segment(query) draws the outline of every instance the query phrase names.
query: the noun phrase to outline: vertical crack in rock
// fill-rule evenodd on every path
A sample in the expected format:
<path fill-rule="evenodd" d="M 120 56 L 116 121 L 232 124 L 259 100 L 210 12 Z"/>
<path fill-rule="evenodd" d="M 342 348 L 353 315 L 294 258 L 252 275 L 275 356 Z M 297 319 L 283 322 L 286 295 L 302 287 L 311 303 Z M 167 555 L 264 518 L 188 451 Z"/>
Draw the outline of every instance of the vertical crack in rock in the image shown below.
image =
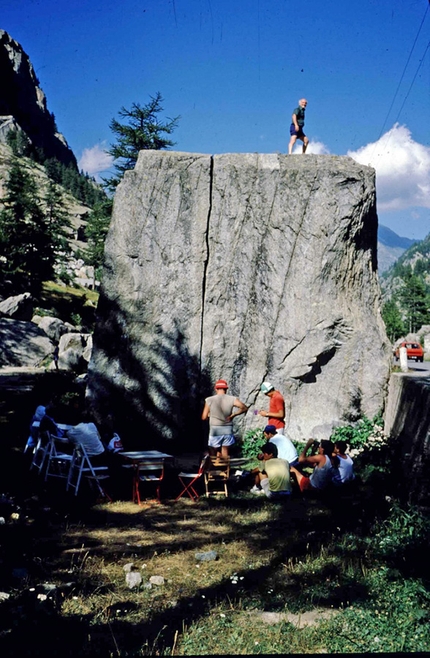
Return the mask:
<path fill-rule="evenodd" d="M 199 360 L 200 378 L 202 374 L 202 357 L 203 341 L 204 329 L 205 307 L 206 286 L 207 278 L 207 273 L 210 254 L 209 231 L 212 208 L 213 194 L 213 184 L 214 162 L 213 155 L 210 159 L 209 180 L 209 195 L 207 220 L 205 236 L 206 248 L 206 258 L 203 269 L 202 288 L 201 313 L 200 338 Z"/>

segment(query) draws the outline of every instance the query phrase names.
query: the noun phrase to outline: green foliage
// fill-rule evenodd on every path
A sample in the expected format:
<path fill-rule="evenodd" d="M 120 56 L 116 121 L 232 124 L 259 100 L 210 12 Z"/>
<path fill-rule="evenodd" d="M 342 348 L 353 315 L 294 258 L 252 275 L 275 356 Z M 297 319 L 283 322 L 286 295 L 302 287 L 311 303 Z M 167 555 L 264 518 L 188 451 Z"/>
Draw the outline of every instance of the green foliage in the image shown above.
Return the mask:
<path fill-rule="evenodd" d="M 252 429 L 245 432 L 245 433 L 242 439 L 241 446 L 241 456 L 248 458 L 256 457 L 261 451 L 261 447 L 264 442 L 264 437 L 262 429 Z"/>
<path fill-rule="evenodd" d="M 12 164 L 5 187 L 5 195 L 3 199 L 3 208 L 0 214 L 0 246 L 5 258 L 0 264 L 2 277 L 11 281 L 17 289 L 27 288 L 35 295 L 40 291 L 42 281 L 53 277 L 56 251 L 56 234 L 44 210 L 35 181 L 29 172 L 16 161 Z"/>
<path fill-rule="evenodd" d="M 27 157 L 31 155 L 31 143 L 25 132 L 19 129 L 20 130 L 10 130 L 6 137 L 6 142 L 10 147 L 14 155 L 18 157 L 25 156 Z"/>
<path fill-rule="evenodd" d="M 426 290 L 426 286 L 421 278 L 414 274 L 409 274 L 403 280 L 403 285 L 399 292 L 399 301 L 403 309 L 405 316 L 405 320 L 406 326 L 409 332 L 416 332 L 423 324 L 427 324 L 430 320 L 430 315 L 429 311 L 430 305 L 430 299 Z"/>
<path fill-rule="evenodd" d="M 367 579 L 369 590 L 368 600 L 359 605 L 350 606 L 325 629 L 331 637 L 330 652 L 337 653 L 361 652 L 365 653 L 374 652 L 394 653 L 424 651 L 428 651 L 428 629 L 429 617 L 427 609 L 430 602 L 428 592 L 420 581 L 410 580 L 394 582 L 385 568 L 369 573 Z"/>
<path fill-rule="evenodd" d="M 82 318 L 80 314 L 78 313 L 71 313 L 70 319 L 72 324 L 76 327 L 80 327 L 82 324 Z"/>
<path fill-rule="evenodd" d="M 62 186 L 81 202 L 91 208 L 97 203 L 103 202 L 106 198 L 106 194 L 100 185 L 87 175 L 82 172 L 78 172 L 76 168 L 72 165 L 67 166 L 54 158 L 50 158 L 43 161 L 46 173 L 50 179 Z"/>
<path fill-rule="evenodd" d="M 385 303 L 382 309 L 382 315 L 386 328 L 387 335 L 391 342 L 395 342 L 401 336 L 405 335 L 406 331 L 405 325 L 402 319 L 402 316 L 395 300 L 391 299 Z"/>
<path fill-rule="evenodd" d="M 88 242 L 88 249 L 84 255 L 84 260 L 96 268 L 96 277 L 100 282 L 101 274 L 101 270 L 104 258 L 104 245 L 107 234 L 109 228 L 113 204 L 112 200 L 106 197 L 103 201 L 96 203 L 93 208 L 92 212 L 89 216 L 85 232 Z"/>
<path fill-rule="evenodd" d="M 426 551 L 430 540 L 430 521 L 422 511 L 414 506 L 408 505 L 403 509 L 398 502 L 394 502 L 387 519 L 381 524 L 372 536 L 372 542 L 375 547 L 383 556 L 388 557 L 400 554 L 403 556 L 412 550 L 421 551 Z"/>
<path fill-rule="evenodd" d="M 66 253 L 69 251 L 67 227 L 71 226 L 68 214 L 64 206 L 63 197 L 59 187 L 52 181 L 49 180 L 44 199 L 45 213 L 55 253 L 61 252 Z"/>
<path fill-rule="evenodd" d="M 346 441 L 350 450 L 356 449 L 361 451 L 369 442 L 375 432 L 379 432 L 383 426 L 383 421 L 380 416 L 376 416 L 373 420 L 364 417 L 353 425 L 335 428 L 332 433 L 330 440 L 333 442 L 340 440 Z"/>
<path fill-rule="evenodd" d="M 388 337 L 393 340 L 409 332 L 416 332 L 424 324 L 428 324 L 430 320 L 430 235 L 428 237 L 407 249 L 391 268 L 382 275 L 381 283 L 383 288 L 387 288 L 390 281 L 394 290 L 389 301 L 392 305 L 385 305 L 383 311 L 383 317 L 386 324 Z M 395 306 L 400 314 L 400 318 L 404 325 L 404 331 L 402 332 Z"/>
<path fill-rule="evenodd" d="M 109 127 L 118 140 L 107 152 L 116 160 L 114 166 L 118 174 L 105 182 L 106 187 L 113 192 L 126 171 L 134 168 L 140 150 L 152 149 L 157 150 L 169 148 L 175 144 L 167 136 L 172 134 L 178 124 L 180 116 L 164 121 L 160 120 L 159 115 L 163 110 L 162 104 L 163 100 L 162 95 L 158 92 L 148 103 L 142 106 L 138 103 L 133 103 L 130 111 L 123 106 L 119 112 L 120 119 L 125 119 L 127 123 L 123 123 L 113 118 Z"/>

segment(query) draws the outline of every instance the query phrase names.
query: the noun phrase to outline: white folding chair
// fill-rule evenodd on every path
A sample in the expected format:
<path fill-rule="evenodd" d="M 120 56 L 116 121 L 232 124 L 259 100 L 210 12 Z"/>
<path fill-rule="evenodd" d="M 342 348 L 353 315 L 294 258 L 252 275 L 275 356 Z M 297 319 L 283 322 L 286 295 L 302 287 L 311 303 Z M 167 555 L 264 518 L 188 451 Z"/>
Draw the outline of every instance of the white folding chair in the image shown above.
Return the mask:
<path fill-rule="evenodd" d="M 91 458 L 88 454 L 84 446 L 81 444 L 74 447 L 71 465 L 69 471 L 66 490 L 74 489 L 75 497 L 78 493 L 83 476 L 92 484 L 96 486 L 101 496 L 108 499 L 111 503 L 110 497 L 102 486 L 100 482 L 109 478 L 109 470 L 108 466 L 94 466 L 91 462 Z"/>
<path fill-rule="evenodd" d="M 67 438 L 56 436 L 48 432 L 49 440 L 47 450 L 46 462 L 45 481 L 49 478 L 59 478 L 67 480 L 72 459 L 72 455 L 71 444 Z"/>
<path fill-rule="evenodd" d="M 49 436 L 49 432 L 39 432 L 37 438 L 37 442 L 33 452 L 32 460 L 30 466 L 30 470 L 36 469 L 40 475 L 46 465 L 46 461 L 48 456 L 49 444 L 50 437 Z"/>

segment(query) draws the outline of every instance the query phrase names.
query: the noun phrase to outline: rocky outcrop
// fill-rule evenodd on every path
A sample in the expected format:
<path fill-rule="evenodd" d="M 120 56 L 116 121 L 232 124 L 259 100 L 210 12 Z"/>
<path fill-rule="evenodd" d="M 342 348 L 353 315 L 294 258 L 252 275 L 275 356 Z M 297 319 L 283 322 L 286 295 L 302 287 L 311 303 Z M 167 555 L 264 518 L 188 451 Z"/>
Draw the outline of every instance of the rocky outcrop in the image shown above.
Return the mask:
<path fill-rule="evenodd" d="M 215 156 L 175 152 L 142 151 L 134 171 L 127 172 L 116 193 L 113 216 L 106 244 L 106 259 L 92 359 L 90 363 L 88 395 L 102 416 L 108 408 L 130 436 L 137 428 L 147 444 L 171 438 L 183 443 L 189 436 L 204 442 L 200 418 L 204 398 L 212 393 L 213 381 L 220 377 L 228 379 L 231 392 L 252 407 L 237 427 L 238 432 L 264 424 L 264 418 L 252 414 L 254 408 L 268 408 L 268 399 L 258 393 L 262 380 L 269 379 L 286 397 L 288 433 L 295 439 L 328 435 L 333 426 L 376 414 L 383 406 L 390 365 L 390 352 L 381 316 L 376 257 L 377 231 L 374 171 L 345 157 L 262 154 L 227 154 Z"/>
<path fill-rule="evenodd" d="M 66 333 L 61 336 L 59 343 L 59 368 L 73 371 L 80 374 L 86 372 L 91 355 L 92 347 L 92 335 L 79 333 Z M 53 368 L 54 364 L 50 366 Z"/>
<path fill-rule="evenodd" d="M 55 158 L 66 165 L 71 165 L 77 169 L 76 159 L 62 134 L 57 131 L 54 117 L 48 110 L 45 96 L 41 88 L 29 58 L 20 45 L 4 30 L 0 30 L 0 120 L 0 124 L 4 126 L 0 132 L 0 138 L 4 141 L 9 130 L 19 127 L 27 134 L 34 148 L 41 148 L 47 158 Z"/>
<path fill-rule="evenodd" d="M 5 315 L 14 319 L 25 320 L 31 320 L 34 308 L 34 301 L 30 292 L 26 292 L 21 294 L 7 298 L 0 302 L 0 315 Z"/>
<path fill-rule="evenodd" d="M 12 318 L 0 318 L 0 367 L 11 366 L 19 367 L 23 366 L 36 367 L 40 367 L 45 359 L 53 352 L 54 346 L 44 331 L 31 322 L 11 319 Z"/>

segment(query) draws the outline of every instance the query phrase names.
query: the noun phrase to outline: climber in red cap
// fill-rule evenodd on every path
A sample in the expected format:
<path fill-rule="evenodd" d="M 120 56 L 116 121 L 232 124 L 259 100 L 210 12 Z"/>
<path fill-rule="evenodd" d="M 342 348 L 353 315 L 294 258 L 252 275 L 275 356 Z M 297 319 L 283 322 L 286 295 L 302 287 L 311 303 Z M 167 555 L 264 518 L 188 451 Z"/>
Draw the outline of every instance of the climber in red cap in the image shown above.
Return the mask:
<path fill-rule="evenodd" d="M 204 408 L 202 414 L 202 420 L 209 420 L 209 440 L 208 445 L 210 454 L 215 455 L 220 452 L 222 457 L 229 457 L 229 447 L 235 444 L 235 440 L 233 430 L 233 418 L 246 412 L 248 407 L 236 397 L 227 394 L 228 386 L 227 382 L 223 379 L 219 379 L 215 384 L 215 395 L 206 398 Z M 235 407 L 237 411 L 232 411 Z"/>

